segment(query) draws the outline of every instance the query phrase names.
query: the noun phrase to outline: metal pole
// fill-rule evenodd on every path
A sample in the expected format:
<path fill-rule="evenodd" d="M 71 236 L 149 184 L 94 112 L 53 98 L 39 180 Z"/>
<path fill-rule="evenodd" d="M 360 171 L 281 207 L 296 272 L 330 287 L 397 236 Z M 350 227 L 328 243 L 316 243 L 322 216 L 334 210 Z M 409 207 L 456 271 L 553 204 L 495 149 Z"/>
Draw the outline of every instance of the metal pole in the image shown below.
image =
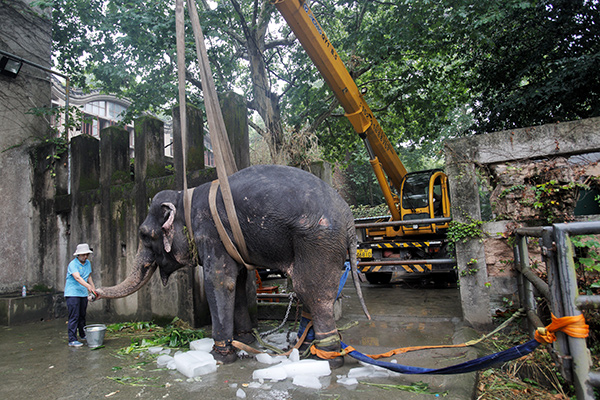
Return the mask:
<path fill-rule="evenodd" d="M 429 259 L 411 260 L 407 260 L 388 258 L 389 259 L 374 261 L 359 261 L 358 266 L 389 265 L 404 265 L 427 264 L 452 264 L 456 262 L 454 259 Z"/>
<path fill-rule="evenodd" d="M 560 277 L 556 255 L 556 245 L 554 242 L 553 227 L 543 227 L 541 233 L 542 241 L 541 245 L 542 255 L 546 265 L 551 298 L 550 305 L 552 314 L 556 316 L 561 316 L 565 315 L 562 298 L 562 294 Z M 558 365 L 561 373 L 569 383 L 573 381 L 572 370 L 572 360 L 566 335 L 561 332 L 556 332 L 557 341 L 552 346 L 553 351 L 552 355 L 555 361 Z"/>
<path fill-rule="evenodd" d="M 533 291 L 533 287 L 530 279 L 526 276 L 523 277 L 528 279 L 522 279 L 523 291 L 523 298 L 524 302 L 523 306 L 528 314 L 536 311 L 536 306 Z M 529 256 L 527 244 L 527 236 L 520 236 L 517 243 L 519 254 L 519 258 L 518 267 L 522 275 L 526 274 L 522 273 L 527 270 L 530 272 Z M 533 337 L 535 330 L 538 327 L 531 324 L 528 318 L 528 330 L 530 337 Z"/>
<path fill-rule="evenodd" d="M 361 223 L 354 224 L 356 229 L 369 228 L 375 228 L 395 226 L 411 225 L 430 224 L 443 224 L 452 221 L 452 218 L 431 218 L 427 219 L 421 219 L 398 221 L 375 222 Z"/>
<path fill-rule="evenodd" d="M 67 142 L 70 139 L 69 134 L 69 110 L 70 90 L 70 81 L 68 77 L 66 79 L 66 89 L 65 110 L 65 124 L 66 138 Z"/>
<path fill-rule="evenodd" d="M 575 231 L 579 231 L 581 226 L 575 223 L 572 231 L 569 224 L 557 224 L 553 225 L 559 263 L 561 267 L 559 270 L 563 289 L 563 301 L 566 316 L 576 316 L 582 314 L 575 305 L 575 300 L 578 295 L 577 281 L 573 256 L 573 249 L 569 237 L 569 232 Z M 588 383 L 591 361 L 584 337 L 578 338 L 568 336 L 569 345 L 573 359 L 573 381 L 578 399 L 582 400 L 586 399 L 593 400 L 594 398 L 593 388 Z M 590 232 L 583 229 L 586 234 Z"/>

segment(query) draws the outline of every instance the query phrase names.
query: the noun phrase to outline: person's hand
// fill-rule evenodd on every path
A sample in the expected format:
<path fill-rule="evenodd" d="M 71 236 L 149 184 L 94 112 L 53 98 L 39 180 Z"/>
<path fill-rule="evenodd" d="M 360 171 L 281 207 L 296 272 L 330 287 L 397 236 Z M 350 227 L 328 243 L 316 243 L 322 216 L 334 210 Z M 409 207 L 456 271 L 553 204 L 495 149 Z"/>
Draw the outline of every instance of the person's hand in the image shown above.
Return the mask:
<path fill-rule="evenodd" d="M 93 290 L 89 292 L 88 296 L 88 300 L 94 302 L 98 297 L 97 293 Z"/>

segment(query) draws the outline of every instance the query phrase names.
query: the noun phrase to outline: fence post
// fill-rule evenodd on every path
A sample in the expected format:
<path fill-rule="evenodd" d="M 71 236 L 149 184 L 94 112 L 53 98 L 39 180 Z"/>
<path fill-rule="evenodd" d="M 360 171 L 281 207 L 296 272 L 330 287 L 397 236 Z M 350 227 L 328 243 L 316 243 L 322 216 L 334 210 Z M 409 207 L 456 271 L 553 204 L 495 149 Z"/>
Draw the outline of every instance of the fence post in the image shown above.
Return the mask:
<path fill-rule="evenodd" d="M 574 301 L 578 295 L 577 281 L 573 253 L 573 249 L 569 237 L 568 229 L 569 224 L 554 224 L 554 234 L 557 250 L 558 260 L 562 268 L 559 269 L 560 279 L 562 290 L 562 297 L 565 314 L 559 316 L 576 316 L 581 314 Z M 594 399 L 594 395 L 592 386 L 587 384 L 590 368 L 591 361 L 588 349 L 584 338 L 577 338 L 568 336 L 568 344 L 570 349 L 570 353 L 573 358 L 573 383 L 575 387 L 577 398 L 582 400 L 587 399 Z"/>
<path fill-rule="evenodd" d="M 559 269 L 556 256 L 556 244 L 554 241 L 554 231 L 552 227 L 544 227 L 542 230 L 542 254 L 547 268 L 548 282 L 551 293 L 552 301 L 550 302 L 552 314 L 556 316 L 563 316 L 565 313 L 562 298 Z M 555 362 L 559 365 L 561 374 L 569 382 L 573 382 L 572 367 L 572 361 L 566 335 L 560 331 L 556 333 L 557 340 L 553 346 L 553 350 L 552 355 Z"/>

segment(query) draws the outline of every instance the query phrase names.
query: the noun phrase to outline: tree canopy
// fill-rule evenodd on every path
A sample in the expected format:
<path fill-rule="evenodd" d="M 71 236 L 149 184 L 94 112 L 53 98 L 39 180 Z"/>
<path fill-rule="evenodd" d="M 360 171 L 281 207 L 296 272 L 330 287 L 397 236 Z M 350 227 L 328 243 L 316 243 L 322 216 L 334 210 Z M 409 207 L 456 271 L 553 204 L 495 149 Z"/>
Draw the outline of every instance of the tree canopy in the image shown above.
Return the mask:
<path fill-rule="evenodd" d="M 430 168 L 444 138 L 596 116 L 600 115 L 600 63 L 599 0 L 506 0 L 499 2 L 479 2 L 471 0 L 327 0 L 312 2 L 311 8 L 351 73 L 389 138 L 410 170 Z M 199 11 L 218 91 L 235 90 L 246 96 L 249 111 L 257 111 L 261 121 L 252 125 L 267 141 L 273 154 L 281 150 L 285 138 L 304 131 L 317 136 L 325 159 L 355 163 L 362 156 L 360 142 L 328 88 L 270 1 L 222 0 L 211 7 L 205 0 L 199 0 Z M 174 0 L 40 0 L 34 3 L 53 5 L 53 40 L 56 66 L 70 75 L 79 87 L 93 86 L 133 100 L 132 114 L 144 111 L 160 112 L 176 100 Z M 195 73 L 193 38 L 187 35 L 189 100 L 202 107 L 201 83 Z"/>

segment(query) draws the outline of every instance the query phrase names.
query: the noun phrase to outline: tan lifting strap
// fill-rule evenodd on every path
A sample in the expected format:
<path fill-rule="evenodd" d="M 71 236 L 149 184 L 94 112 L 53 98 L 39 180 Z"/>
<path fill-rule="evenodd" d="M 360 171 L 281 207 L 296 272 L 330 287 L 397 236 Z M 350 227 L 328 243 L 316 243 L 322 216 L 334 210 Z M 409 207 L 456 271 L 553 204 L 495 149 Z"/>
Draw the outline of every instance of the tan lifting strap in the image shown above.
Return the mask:
<path fill-rule="evenodd" d="M 249 260 L 248 255 L 243 238 L 244 247 L 240 247 L 239 251 L 227 233 L 218 213 L 216 205 L 216 199 L 219 186 L 219 180 L 214 180 L 211 185 L 209 193 L 209 205 L 212 216 L 220 238 L 230 256 L 239 263 L 244 265 L 248 270 L 252 270 L 256 269 L 256 266 L 246 263 L 245 260 Z M 239 243 L 237 239 L 234 240 Z"/>
<path fill-rule="evenodd" d="M 228 180 L 228 176 L 237 171 L 233 155 L 227 135 L 210 66 L 195 3 L 193 0 L 187 0 L 196 46 L 196 50 L 201 79 L 209 130 L 212 141 L 218 178 L 227 215 L 234 238 L 244 259 L 235 251 L 243 264 L 249 267 L 244 260 L 248 255 L 244 238 L 239 223 Z M 184 129 L 187 128 L 185 124 L 185 67 L 184 20 L 183 13 L 184 0 L 176 0 L 176 18 L 179 88 L 180 116 L 181 120 L 184 161 L 184 197 L 186 224 L 191 233 L 191 219 L 190 215 L 191 195 L 187 189 L 187 182 L 185 174 L 185 140 Z M 227 248 L 227 241 L 231 242 L 223 227 L 224 235 L 220 233 L 221 239 Z M 218 227 L 219 223 L 215 218 L 215 223 Z M 231 256 L 235 258 L 233 254 L 228 250 Z M 213 218 L 216 214 L 216 206 Z"/>

